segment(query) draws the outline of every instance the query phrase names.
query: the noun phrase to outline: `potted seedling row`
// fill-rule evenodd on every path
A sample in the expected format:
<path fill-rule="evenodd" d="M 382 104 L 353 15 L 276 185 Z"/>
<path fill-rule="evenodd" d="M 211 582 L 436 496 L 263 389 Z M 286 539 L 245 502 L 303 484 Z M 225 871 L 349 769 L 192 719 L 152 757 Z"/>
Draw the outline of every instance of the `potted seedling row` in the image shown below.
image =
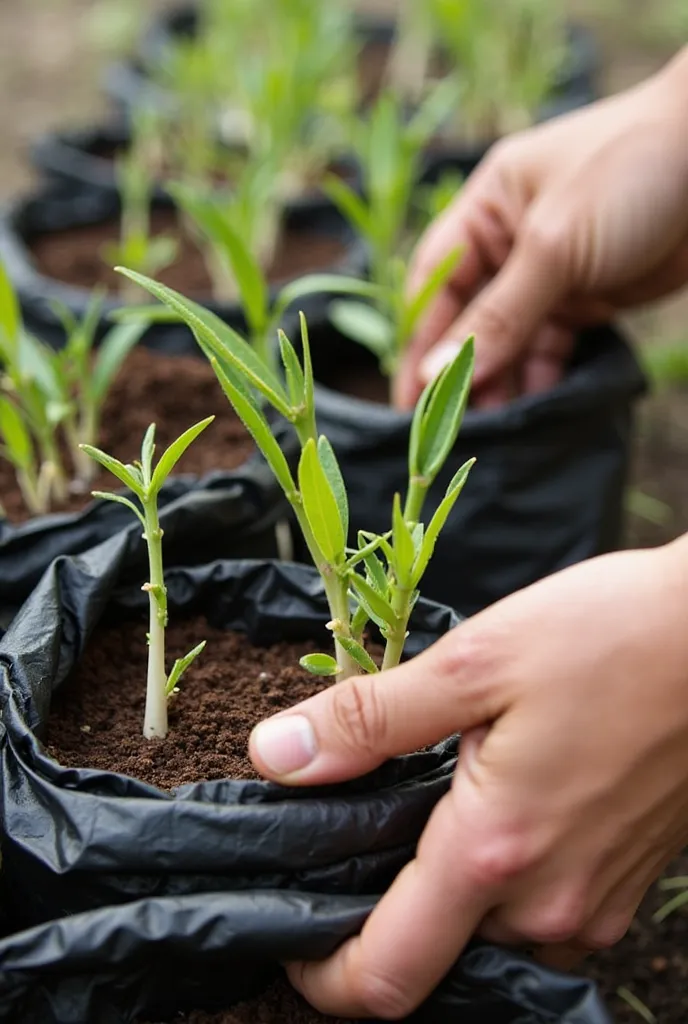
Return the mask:
<path fill-rule="evenodd" d="M 156 422 L 160 444 L 169 445 L 195 415 L 215 414 L 213 428 L 181 460 L 160 491 L 159 500 L 171 554 L 176 564 L 186 564 L 210 553 L 270 556 L 291 552 L 289 529 L 285 521 L 286 506 L 245 428 L 218 394 L 211 368 L 194 356 L 172 357 L 151 352 L 138 344 L 144 328 L 141 324 L 109 324 L 99 346 L 95 345 L 98 322 L 102 315 L 102 294 L 93 293 L 83 319 L 74 318 L 66 308 L 55 306 L 55 315 L 63 325 L 65 343 L 57 351 L 26 330 L 12 285 L 0 263 L 0 357 L 3 368 L 0 396 L 0 489 L 2 493 L 2 518 L 0 522 L 0 617 L 3 627 L 56 556 L 85 550 L 122 529 L 127 529 L 132 550 L 141 548 L 125 510 L 90 494 L 109 484 L 109 479 L 83 451 L 81 445 L 103 445 L 126 463 L 134 459 L 149 416 Z"/>
<path fill-rule="evenodd" d="M 175 461 L 211 424 L 198 422 L 157 458 L 154 429 L 147 429 L 138 462 L 127 466 L 89 445 L 84 452 L 128 486 L 133 499 L 115 496 L 140 523 L 148 550 L 148 573 L 143 586 L 120 585 L 128 550 L 120 535 L 77 559 L 63 558 L 54 563 L 3 639 L 0 697 L 4 728 L 0 798 L 3 835 L 2 901 L 11 928 L 35 927 L 5 944 L 0 1006 L 40 1005 L 56 979 L 73 973 L 72 942 L 80 935 L 81 967 L 90 959 L 89 982 L 70 991 L 70 1013 L 79 999 L 143 1024 L 142 1011 L 218 1010 L 262 991 L 278 958 L 323 955 L 360 927 L 367 913 L 409 857 L 434 803 L 447 791 L 456 760 L 457 740 L 393 760 L 363 779 L 339 786 L 294 791 L 259 781 L 245 758 L 248 733 L 254 721 L 355 673 L 383 673 L 458 623 L 452 610 L 421 599 L 418 591 L 439 535 L 470 474 L 470 461 L 455 475 L 435 513 L 424 513 L 428 488 L 454 444 L 469 393 L 473 356 L 471 342 L 425 391 L 414 417 L 406 495 L 391 502 L 389 528 L 381 535 L 361 531 L 350 546 L 348 498 L 334 450 L 318 429 L 307 327 L 302 320 L 302 358 L 283 334 L 280 349 L 284 384 L 228 326 L 200 307 L 182 303 L 225 393 L 252 434 L 291 505 L 317 568 L 268 562 L 217 562 L 191 569 L 163 570 L 164 546 L 157 511 L 157 494 Z M 538 970 L 507 956 L 460 969 L 462 1000 L 468 978 L 478 1007 L 486 984 L 514 1022 L 522 1009 L 513 973 Z M 132 984 L 130 955 L 151 956 L 152 925 L 168 950 L 185 947 L 191 959 L 179 976 L 168 973 L 164 998 L 155 972 Z M 292 423 L 301 451 L 293 472 L 274 438 L 259 395 Z M 548 1005 L 562 998 L 557 977 L 540 975 L 542 1001 L 531 1020 L 547 1020 Z M 416 1020 L 446 1020 L 456 994 L 451 984 Z M 50 968 L 44 943 L 59 933 L 61 961 Z M 33 947 L 33 982 L 29 997 L 21 960 Z M 589 1024 L 602 1023 L 588 986 Z M 224 953 L 223 989 L 217 992 L 218 952 Z M 128 936 L 125 950 L 114 938 L 111 927 Z M 64 995 L 49 1003 L 57 1016 Z M 218 924 L 231 922 L 232 941 Z M 184 301 L 169 293 L 172 308 Z M 571 1006 L 582 995 L 569 991 Z"/>

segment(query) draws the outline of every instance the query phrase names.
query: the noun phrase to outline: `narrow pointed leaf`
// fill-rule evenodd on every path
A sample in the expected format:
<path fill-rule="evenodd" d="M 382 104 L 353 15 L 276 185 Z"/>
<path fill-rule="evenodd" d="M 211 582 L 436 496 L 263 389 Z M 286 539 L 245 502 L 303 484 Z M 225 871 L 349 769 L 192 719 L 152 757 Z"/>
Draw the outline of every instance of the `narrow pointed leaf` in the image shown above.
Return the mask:
<path fill-rule="evenodd" d="M 421 547 L 415 562 L 413 570 L 413 588 L 418 586 L 434 552 L 437 540 L 452 510 L 462 491 L 472 467 L 476 460 L 472 458 L 458 470 L 451 482 L 442 501 L 437 509 L 425 531 Z"/>
<path fill-rule="evenodd" d="M 141 465 L 144 485 L 149 488 L 152 478 L 152 461 L 155 448 L 155 424 L 151 424 L 146 431 L 142 445 Z"/>
<path fill-rule="evenodd" d="M 328 311 L 331 322 L 340 333 L 365 346 L 380 360 L 386 359 L 393 355 L 395 344 L 395 331 L 390 321 L 377 309 L 359 302 L 340 300 L 331 303 Z"/>
<path fill-rule="evenodd" d="M 99 347 L 93 370 L 90 391 L 93 400 L 100 405 L 104 398 L 127 356 L 141 338 L 146 328 L 145 323 L 120 324 L 110 330 Z"/>
<path fill-rule="evenodd" d="M 251 346 L 217 316 L 171 289 L 133 271 L 118 266 L 118 271 L 148 291 L 179 314 L 191 329 L 204 350 L 208 349 L 222 361 L 229 361 L 252 383 L 285 418 L 290 418 L 290 404 L 281 384 L 273 372 L 255 352 Z"/>
<path fill-rule="evenodd" d="M 26 471 L 31 469 L 34 465 L 34 451 L 31 436 L 16 406 L 6 397 L 0 395 L 0 435 L 3 439 L 8 460 L 16 467 Z"/>
<path fill-rule="evenodd" d="M 370 617 L 360 600 L 351 620 L 351 630 L 354 636 L 361 637 L 368 624 Z"/>
<path fill-rule="evenodd" d="M 124 496 L 112 492 L 92 491 L 92 496 L 95 498 L 121 504 L 125 506 L 137 516 L 145 531 L 145 520 L 140 511 L 133 502 Z"/>
<path fill-rule="evenodd" d="M 187 429 L 176 441 L 171 444 L 161 457 L 154 471 L 149 491 L 152 496 L 159 492 L 165 481 L 187 449 L 193 442 L 213 421 L 215 417 L 211 416 Z"/>
<path fill-rule="evenodd" d="M 411 586 L 411 576 L 416 555 L 413 539 L 409 528 L 405 520 L 402 512 L 400 496 L 397 492 L 394 497 L 393 512 L 393 547 L 395 563 L 394 568 L 399 585 L 403 587 Z"/>
<path fill-rule="evenodd" d="M 462 247 L 456 247 L 431 271 L 420 290 L 410 299 L 405 304 L 400 332 L 402 344 L 410 340 L 421 318 L 457 268 L 462 254 Z"/>
<path fill-rule="evenodd" d="M 294 407 L 299 407 L 305 404 L 305 380 L 303 370 L 293 346 L 284 332 L 280 330 L 278 334 L 281 355 L 287 383 L 287 388 L 291 402 Z"/>
<path fill-rule="evenodd" d="M 332 446 L 326 437 L 320 436 L 318 440 L 318 456 L 335 498 L 339 512 L 345 538 L 348 538 L 349 528 L 349 507 L 348 498 L 344 481 L 339 464 Z"/>
<path fill-rule="evenodd" d="M 357 641 L 350 637 L 338 636 L 337 640 L 339 644 L 356 662 L 363 671 L 369 674 L 375 674 L 379 672 L 378 667 L 364 648 Z"/>
<path fill-rule="evenodd" d="M 307 415 L 308 414 L 314 413 L 314 377 L 308 327 L 306 317 L 302 311 L 299 315 L 301 333 L 304 382 L 304 402 Z"/>
<path fill-rule="evenodd" d="M 322 189 L 353 228 L 365 237 L 369 237 L 371 230 L 371 221 L 370 212 L 364 200 L 348 185 L 339 177 L 335 175 L 327 175 L 323 182 Z"/>
<path fill-rule="evenodd" d="M 126 466 L 111 456 L 92 446 L 87 444 L 83 444 L 78 447 L 87 454 L 107 470 L 140 498 L 143 499 L 143 491 L 142 482 L 135 474 L 132 470 L 132 467 Z"/>
<path fill-rule="evenodd" d="M 273 316 L 279 319 L 288 308 L 301 299 L 315 294 L 328 295 L 348 295 L 375 300 L 380 298 L 381 288 L 372 282 L 335 274 L 312 274 L 298 279 L 286 285 L 279 294 L 274 309 Z"/>
<path fill-rule="evenodd" d="M 369 582 L 357 573 L 352 571 L 349 576 L 350 581 L 357 594 L 364 599 L 366 605 L 372 612 L 377 620 L 382 620 L 387 626 L 396 626 L 396 615 L 387 599 Z"/>
<path fill-rule="evenodd" d="M 141 323 L 145 324 L 158 323 L 176 323 L 183 322 L 183 318 L 179 312 L 160 304 L 129 306 L 119 308 L 109 312 L 108 319 L 117 324 Z"/>
<path fill-rule="evenodd" d="M 318 676 L 333 677 L 339 673 L 339 666 L 334 658 L 325 654 L 312 654 L 304 656 L 300 660 L 300 666 L 312 674 Z"/>
<path fill-rule="evenodd" d="M 17 297 L 4 264 L 0 260 L 0 352 L 13 353 L 18 345 L 21 328 L 21 316 Z"/>
<path fill-rule="evenodd" d="M 281 448 L 276 440 L 264 415 L 250 395 L 240 387 L 240 383 L 213 358 L 211 363 L 226 396 L 251 435 L 259 448 L 288 499 L 292 500 L 296 492 L 296 486 L 291 474 L 288 463 Z"/>
<path fill-rule="evenodd" d="M 464 344 L 455 358 L 428 387 L 429 397 L 423 411 L 418 448 L 418 462 L 419 474 L 430 482 L 438 473 L 455 444 L 469 396 L 474 363 L 474 340 L 471 336 Z"/>
<path fill-rule="evenodd" d="M 187 655 L 175 661 L 167 681 L 166 688 L 166 694 L 169 696 L 174 690 L 180 682 L 182 677 L 191 665 L 206 647 L 206 641 L 202 641 L 192 650 Z"/>
<path fill-rule="evenodd" d="M 314 536 L 315 540 L 328 563 L 334 566 L 340 564 L 344 557 L 346 545 L 346 536 L 336 499 L 324 470 L 320 462 L 316 442 L 310 438 L 302 450 L 298 472 L 299 488 L 305 514 Z"/>

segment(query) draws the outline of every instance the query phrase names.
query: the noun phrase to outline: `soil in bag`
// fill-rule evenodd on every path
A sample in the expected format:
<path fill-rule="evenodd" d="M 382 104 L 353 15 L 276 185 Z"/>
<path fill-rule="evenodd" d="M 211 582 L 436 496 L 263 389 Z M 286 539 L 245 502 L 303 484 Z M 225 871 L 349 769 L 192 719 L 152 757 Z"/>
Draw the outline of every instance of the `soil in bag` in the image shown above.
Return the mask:
<path fill-rule="evenodd" d="M 190 447 L 174 469 L 176 474 L 191 474 L 201 477 L 215 470 L 232 470 L 242 465 L 255 450 L 252 440 L 222 393 L 212 368 L 205 360 L 191 356 L 167 356 L 139 345 L 129 354 L 112 387 L 105 404 L 97 446 L 126 463 L 139 457 L 143 436 L 148 426 L 155 422 L 157 450 L 159 454 L 185 430 L 209 415 L 215 415 L 216 419 Z M 6 517 L 15 522 L 26 520 L 28 516 L 13 468 L 7 461 L 0 459 L 0 493 Z M 90 490 L 116 491 L 120 485 L 109 473 L 99 470 L 88 492 L 71 495 L 65 503 L 52 511 L 79 511 L 91 502 Z"/>

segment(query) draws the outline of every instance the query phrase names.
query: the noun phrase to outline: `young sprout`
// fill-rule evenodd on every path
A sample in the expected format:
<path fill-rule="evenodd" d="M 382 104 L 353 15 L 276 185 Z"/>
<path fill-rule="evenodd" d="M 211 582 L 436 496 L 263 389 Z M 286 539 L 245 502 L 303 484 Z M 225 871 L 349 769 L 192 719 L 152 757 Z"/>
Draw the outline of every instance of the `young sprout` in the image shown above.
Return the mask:
<path fill-rule="evenodd" d="M 149 596 L 148 670 L 143 735 L 148 739 L 164 739 L 168 730 L 167 706 L 169 697 L 175 692 L 184 673 L 205 647 L 204 640 L 184 657 L 176 660 L 168 676 L 165 667 L 165 632 L 168 622 L 167 593 L 164 578 L 162 544 L 163 532 L 160 526 L 158 511 L 158 495 L 167 478 L 190 445 L 208 426 L 213 420 L 212 416 L 187 429 L 165 452 L 154 467 L 153 460 L 155 449 L 155 424 L 149 427 L 143 439 L 140 460 L 132 465 L 126 465 L 91 445 L 82 445 L 83 451 L 107 470 L 130 490 L 139 503 L 138 508 L 133 500 L 124 494 L 94 491 L 94 497 L 123 504 L 133 512 L 143 526 L 143 537 L 147 545 L 150 579 L 142 588 Z"/>
<path fill-rule="evenodd" d="M 151 203 L 154 190 L 160 179 L 162 160 L 160 126 L 157 114 L 147 106 L 136 112 L 131 129 L 131 142 L 128 152 L 117 158 L 116 169 L 121 204 L 120 237 L 117 243 L 108 243 L 103 246 L 103 258 L 109 265 L 124 262 L 144 273 L 155 274 L 175 261 L 179 244 L 173 237 L 164 235 L 151 236 Z M 127 301 L 136 300 L 136 293 L 130 285 L 123 289 L 123 296 Z"/>
<path fill-rule="evenodd" d="M 5 269 L 0 262 L 0 356 L 3 366 L 0 401 L 0 454 L 12 464 L 28 511 L 33 514 L 44 514 L 56 502 L 64 502 L 70 489 L 83 491 L 92 477 L 91 469 L 79 448 L 80 442 L 94 443 L 97 439 L 103 405 L 111 385 L 124 360 L 142 334 L 143 325 L 135 323 L 115 326 L 108 332 L 94 356 L 94 342 L 102 305 L 102 295 L 94 294 L 83 320 L 77 321 L 68 310 L 55 306 L 55 312 L 61 317 L 65 332 L 65 345 L 57 351 L 30 335 L 24 327 L 17 298 Z M 63 451 L 67 453 L 70 465 L 64 464 Z"/>
<path fill-rule="evenodd" d="M 370 621 L 378 626 L 385 641 L 384 669 L 397 665 L 402 656 L 411 612 L 418 596 L 418 589 L 441 531 L 462 490 L 474 460 L 467 462 L 455 475 L 426 526 L 421 519 L 428 492 L 454 446 L 468 399 L 474 358 L 472 338 L 468 340 L 452 363 L 426 388 L 415 411 L 409 440 L 409 481 L 404 503 L 397 494 L 390 515 L 390 531 L 383 535 L 359 532 L 355 548 L 349 547 L 349 508 L 345 485 L 331 444 L 317 431 L 312 364 L 305 317 L 301 316 L 302 338 L 301 359 L 284 333 L 280 332 L 281 373 L 274 372 L 259 359 L 251 346 L 216 316 L 168 288 L 128 270 L 124 272 L 187 322 L 214 368 L 223 390 L 259 447 L 291 505 L 312 558 L 322 578 L 331 616 L 328 627 L 333 634 L 336 658 L 320 654 L 304 659 L 305 667 L 318 674 L 346 677 L 358 672 L 374 672 L 378 669 L 365 648 L 364 632 Z M 293 426 L 302 447 L 296 478 L 274 436 L 255 391 Z"/>

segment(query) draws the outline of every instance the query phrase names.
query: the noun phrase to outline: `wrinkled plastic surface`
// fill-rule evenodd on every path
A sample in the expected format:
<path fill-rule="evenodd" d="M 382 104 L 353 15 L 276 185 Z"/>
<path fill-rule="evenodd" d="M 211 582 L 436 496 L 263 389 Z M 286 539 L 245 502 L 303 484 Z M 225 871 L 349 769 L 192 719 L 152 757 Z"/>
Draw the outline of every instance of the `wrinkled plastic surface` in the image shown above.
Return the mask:
<path fill-rule="evenodd" d="M 256 455 L 235 471 L 216 471 L 201 479 L 187 476 L 169 478 L 162 490 L 158 500 L 164 537 L 164 553 L 167 566 L 198 564 L 217 558 L 276 558 L 283 553 L 278 550 L 277 523 L 288 521 L 289 511 L 282 492 L 263 460 Z M 130 562 L 137 570 L 144 556 L 144 544 L 140 526 L 129 510 L 119 504 L 97 499 L 81 512 L 38 516 L 16 525 L 0 518 L 0 628 L 6 628 L 19 607 L 29 595 L 53 560 L 61 555 L 74 555 L 89 550 L 121 531 L 126 531 Z M 283 436 L 282 441 L 289 456 L 292 441 Z"/>
<path fill-rule="evenodd" d="M 436 509 L 452 476 L 468 458 L 478 457 L 464 490 L 442 534 L 423 582 L 423 594 L 471 614 L 508 594 L 568 565 L 615 548 L 619 545 L 635 402 L 645 387 L 644 377 L 630 348 L 614 329 L 609 327 L 583 332 L 565 378 L 547 393 L 521 397 L 498 409 L 468 411 L 457 443 L 429 496 L 427 512 Z M 380 533 L 390 529 L 389 512 L 395 491 L 404 494 L 408 474 L 407 457 L 411 417 L 385 406 L 345 396 L 321 385 L 315 394 L 319 430 L 329 438 L 337 453 L 350 496 L 352 537 L 359 528 Z M 374 365 L 372 356 L 325 325 L 312 323 L 310 329 L 316 379 L 336 382 L 342 365 L 352 379 L 352 366 L 364 373 Z"/>
<path fill-rule="evenodd" d="M 91 296 L 89 289 L 68 285 L 40 273 L 32 259 L 29 244 L 33 237 L 100 223 L 119 217 L 120 201 L 117 193 L 105 190 L 84 190 L 76 192 L 63 183 L 47 185 L 36 192 L 5 206 L 0 217 L 0 258 L 4 263 L 17 291 L 27 329 L 58 348 L 65 338 L 62 324 L 51 306 L 56 300 L 80 318 L 85 315 Z M 365 270 L 367 259 L 365 246 L 357 241 L 338 215 L 316 217 L 311 210 L 290 206 L 286 213 L 286 229 L 296 232 L 321 233 L 339 238 L 345 243 L 345 253 L 340 261 L 324 270 L 361 276 Z M 146 346 L 179 355 L 195 347 L 190 331 L 184 324 L 151 324 L 142 339 Z M 216 303 L 208 296 L 198 300 L 241 333 L 246 330 L 245 319 L 237 303 Z M 108 315 L 123 304 L 116 298 L 110 296 L 105 302 L 97 333 L 100 338 L 111 325 Z M 306 314 L 322 306 L 323 296 L 312 296 L 300 303 Z M 159 195 L 153 202 L 153 209 L 172 209 L 170 201 Z M 275 283 L 275 290 L 287 282 Z"/>
<path fill-rule="evenodd" d="M 220 1010 L 260 992 L 275 971 L 275 963 L 291 959 L 322 958 L 359 930 L 374 902 L 368 897 L 324 896 L 304 893 L 246 892 L 242 893 L 150 900 L 79 915 L 33 929 L 0 942 L 0 1021 L 12 1024 L 125 1024 L 176 1019 L 176 1013 L 195 1009 Z M 409 1024 L 612 1024 L 591 983 L 546 970 L 513 953 L 482 945 L 469 950 L 426 1004 L 409 1019 Z"/>
<path fill-rule="evenodd" d="M 127 536 L 119 536 L 78 558 L 60 558 L 49 570 L 0 643 L 0 706 L 7 733 L 0 763 L 0 828 L 4 837 L 0 894 L 13 928 L 27 927 L 66 914 L 145 897 L 256 889 L 306 890 L 327 893 L 368 894 L 382 891 L 408 859 L 434 804 L 447 790 L 456 758 L 456 740 L 449 740 L 434 749 L 389 761 L 369 777 L 338 786 L 293 791 L 260 781 L 213 781 L 184 786 L 171 795 L 134 779 L 106 772 L 63 768 L 43 753 L 39 740 L 48 718 L 52 693 L 65 681 L 101 616 L 137 616 L 144 629 L 147 596 L 141 590 L 141 579 L 121 587 L 121 578 L 134 572 Z M 171 619 L 203 613 L 213 626 L 242 630 L 258 645 L 309 638 L 327 642 L 327 610 L 319 578 L 311 568 L 284 563 L 241 561 L 170 570 L 166 575 Z M 451 609 L 421 601 L 413 617 L 410 653 L 429 644 L 458 621 Z"/>

